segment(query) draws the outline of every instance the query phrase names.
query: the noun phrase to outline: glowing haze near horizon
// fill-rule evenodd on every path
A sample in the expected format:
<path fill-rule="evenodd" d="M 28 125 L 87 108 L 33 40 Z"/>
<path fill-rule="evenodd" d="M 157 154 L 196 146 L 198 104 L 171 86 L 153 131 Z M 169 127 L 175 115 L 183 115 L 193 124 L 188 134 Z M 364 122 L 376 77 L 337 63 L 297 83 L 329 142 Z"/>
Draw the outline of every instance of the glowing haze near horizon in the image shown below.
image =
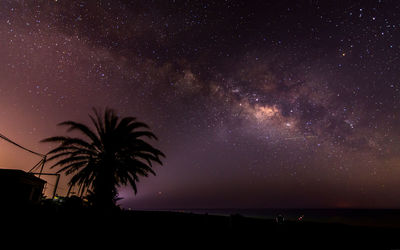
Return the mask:
<path fill-rule="evenodd" d="M 395 1 L 342 2 L 308 1 L 277 1 L 271 4 L 264 1 L 73 1 L 62 0 L 45 1 L 2 0 L 0 4 L 0 133 L 33 150 L 44 153 L 52 147 L 38 142 L 43 138 L 65 133 L 55 125 L 65 119 L 89 123 L 88 115 L 93 107 L 112 107 L 121 115 L 132 115 L 149 124 L 160 140 L 155 144 L 167 155 L 164 166 L 155 166 L 157 176 L 141 179 L 137 196 L 127 188 L 121 188 L 122 205 L 127 208 L 253 208 L 276 207 L 380 207 L 391 208 L 400 206 L 400 59 L 400 4 Z M 1 140 L 0 145 L 0 167 L 29 170 L 40 159 Z M 65 194 L 67 177 L 63 176 L 59 194 Z"/>

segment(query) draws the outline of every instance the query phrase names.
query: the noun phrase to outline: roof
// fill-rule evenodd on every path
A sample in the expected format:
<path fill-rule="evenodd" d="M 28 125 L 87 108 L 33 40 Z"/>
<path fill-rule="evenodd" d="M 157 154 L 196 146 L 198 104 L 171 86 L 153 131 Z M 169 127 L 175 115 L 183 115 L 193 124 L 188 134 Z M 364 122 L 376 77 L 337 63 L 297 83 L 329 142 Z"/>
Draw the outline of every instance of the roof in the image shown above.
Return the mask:
<path fill-rule="evenodd" d="M 0 182 L 4 182 L 8 183 L 12 182 L 16 183 L 23 183 L 33 185 L 42 185 L 47 182 L 46 181 L 39 178 L 30 173 L 28 173 L 22 170 L 14 169 L 0 169 Z"/>

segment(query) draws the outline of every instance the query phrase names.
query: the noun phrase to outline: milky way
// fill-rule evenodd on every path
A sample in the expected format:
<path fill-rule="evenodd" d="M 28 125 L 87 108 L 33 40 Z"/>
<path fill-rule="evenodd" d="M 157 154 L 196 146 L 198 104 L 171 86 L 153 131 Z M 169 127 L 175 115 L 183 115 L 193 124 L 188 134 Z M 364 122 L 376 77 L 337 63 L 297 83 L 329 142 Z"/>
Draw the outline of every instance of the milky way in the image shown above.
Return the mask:
<path fill-rule="evenodd" d="M 38 142 L 43 138 L 64 133 L 56 124 L 65 120 L 89 121 L 87 114 L 95 107 L 112 107 L 122 115 L 132 115 L 148 123 L 160 140 L 157 144 L 167 155 L 164 166 L 156 166 L 157 176 L 140 180 L 136 197 L 129 188 L 121 188 L 122 206 L 135 208 L 320 207 L 398 207 L 400 203 L 400 155 L 400 78 L 400 5 L 394 1 L 343 2 L 303 1 L 278 1 L 274 3 L 255 1 L 71 1 L 64 0 L 43 1 L 4 0 L 0 4 L 0 132 L 35 151 L 46 153 L 51 147 Z M 0 141 L 0 167 L 28 169 L 39 159 Z M 60 195 L 66 190 L 67 177 L 63 177 Z"/>

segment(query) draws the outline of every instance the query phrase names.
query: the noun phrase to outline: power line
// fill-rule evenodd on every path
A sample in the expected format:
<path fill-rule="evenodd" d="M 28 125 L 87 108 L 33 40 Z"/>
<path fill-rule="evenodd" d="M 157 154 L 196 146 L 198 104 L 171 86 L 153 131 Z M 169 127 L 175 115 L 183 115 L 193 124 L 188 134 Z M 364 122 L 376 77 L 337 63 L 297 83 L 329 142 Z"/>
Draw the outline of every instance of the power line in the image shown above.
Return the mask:
<path fill-rule="evenodd" d="M 44 155 L 31 150 L 26 148 L 19 144 L 13 141 L 2 134 L 0 132 L 0 138 L 24 150 L 31 153 L 41 157 L 42 158 L 29 172 L 29 173 L 34 174 L 38 174 L 39 179 L 41 176 L 42 175 L 53 175 L 57 177 L 55 185 L 54 184 L 53 198 L 55 197 L 59 181 L 60 177 L 60 174 L 56 173 L 42 173 L 44 166 L 46 162 L 47 155 Z M 33 173 L 32 171 L 40 167 L 40 172 L 38 173 Z"/>
<path fill-rule="evenodd" d="M 15 142 L 4 135 L 0 133 L 0 138 L 22 149 L 26 151 L 41 157 L 43 159 L 35 165 L 29 172 L 31 172 L 37 168 L 41 167 L 40 168 L 40 173 L 42 173 L 43 168 L 46 161 L 46 159 L 47 155 L 44 155 L 31 150 Z M 40 179 L 40 175 L 39 173 L 39 177 Z"/>
<path fill-rule="evenodd" d="M 38 153 L 24 147 L 8 138 L 2 134 L 0 132 L 0 138 L 1 138 L 5 140 L 22 149 L 31 153 L 39 156 L 43 158 L 44 156 L 45 158 L 45 155 Z"/>

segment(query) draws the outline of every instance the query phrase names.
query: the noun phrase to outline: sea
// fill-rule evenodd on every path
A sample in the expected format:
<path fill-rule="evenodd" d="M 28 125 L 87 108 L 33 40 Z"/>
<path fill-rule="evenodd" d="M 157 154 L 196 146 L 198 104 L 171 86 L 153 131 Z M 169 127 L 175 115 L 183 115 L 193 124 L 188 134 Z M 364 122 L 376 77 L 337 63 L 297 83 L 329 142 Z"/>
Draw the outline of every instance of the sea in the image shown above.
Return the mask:
<path fill-rule="evenodd" d="M 359 226 L 386 227 L 396 227 L 400 229 L 400 209 L 173 209 L 168 211 L 175 211 L 199 214 L 220 215 L 225 216 L 236 215 L 238 214 L 247 217 L 267 219 L 275 219 L 278 215 L 282 215 L 285 220 L 294 221 L 301 219 L 302 221 L 326 223 L 336 223 Z"/>

